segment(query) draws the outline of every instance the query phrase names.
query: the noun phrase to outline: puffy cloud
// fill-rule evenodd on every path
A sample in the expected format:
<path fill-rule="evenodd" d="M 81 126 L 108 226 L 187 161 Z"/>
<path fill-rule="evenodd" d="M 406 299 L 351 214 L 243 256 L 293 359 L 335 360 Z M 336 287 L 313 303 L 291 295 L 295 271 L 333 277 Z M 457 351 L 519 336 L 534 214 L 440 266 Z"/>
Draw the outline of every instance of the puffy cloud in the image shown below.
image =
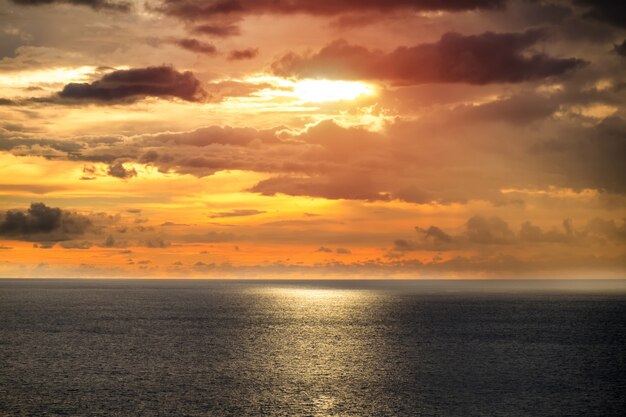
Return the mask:
<path fill-rule="evenodd" d="M 488 32 L 478 35 L 467 36 L 452 32 L 444 34 L 438 42 L 420 44 L 410 47 L 401 47 L 389 53 L 352 45 L 344 40 L 335 41 L 314 54 L 306 56 L 290 53 L 280 58 L 272 64 L 272 69 L 277 75 L 307 78 L 317 78 L 387 80 L 398 84 L 453 83 L 485 84 L 492 83 L 516 83 L 560 75 L 584 65 L 584 61 L 574 58 L 554 58 L 538 52 L 533 52 L 528 49 L 544 38 L 543 32 L 532 30 L 522 33 L 496 33 Z"/>
<path fill-rule="evenodd" d="M 125 168 L 121 162 L 117 162 L 109 166 L 107 171 L 108 175 L 121 179 L 125 179 L 137 176 L 136 170 L 132 168 L 130 169 Z"/>
<path fill-rule="evenodd" d="M 554 229 L 548 231 L 544 231 L 539 227 L 526 220 L 522 225 L 519 234 L 520 241 L 537 243 L 541 242 L 554 243 L 571 241 L 573 238 L 573 232 L 571 228 L 571 224 L 566 219 L 563 223 L 564 232 Z"/>
<path fill-rule="evenodd" d="M 51 241 L 66 240 L 74 236 L 83 234 L 91 225 L 91 221 L 86 217 L 78 214 L 47 206 L 43 203 L 32 203 L 30 207 L 26 210 L 9 210 L 0 214 L 0 236 L 5 236 L 20 240 L 37 241 Z"/>
<path fill-rule="evenodd" d="M 137 68 L 125 70 L 118 70 L 105 74 L 101 79 L 91 83 L 71 83 L 66 85 L 58 95 L 59 99 L 94 102 L 113 102 L 132 101 L 146 97 L 175 98 L 193 102 L 199 102 L 207 99 L 207 94 L 199 80 L 190 71 L 180 72 L 169 66 L 161 66 L 157 67 Z"/>
<path fill-rule="evenodd" d="M 470 242 L 481 244 L 505 244 L 512 243 L 515 237 L 514 233 L 510 229 L 507 223 L 498 217 L 491 217 L 487 218 L 482 216 L 474 216 L 467 221 L 466 228 L 468 238 Z"/>
<path fill-rule="evenodd" d="M 114 2 L 106 0 L 11 0 L 13 3 L 24 6 L 37 6 L 62 3 L 89 7 L 96 10 L 100 10 L 100 9 L 113 11 L 126 12 L 130 11 L 131 8 L 130 3 L 122 1 L 118 2 Z"/>

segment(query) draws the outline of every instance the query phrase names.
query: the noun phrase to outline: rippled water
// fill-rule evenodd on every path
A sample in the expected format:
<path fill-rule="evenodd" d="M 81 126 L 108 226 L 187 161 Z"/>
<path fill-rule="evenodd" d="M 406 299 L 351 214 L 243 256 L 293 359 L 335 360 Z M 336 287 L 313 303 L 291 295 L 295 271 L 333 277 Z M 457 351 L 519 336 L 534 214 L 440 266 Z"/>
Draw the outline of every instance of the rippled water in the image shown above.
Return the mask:
<path fill-rule="evenodd" d="M 580 283 L 530 284 L 519 282 L 324 282 L 123 281 L 54 281 L 0 280 L 0 415 L 153 416 L 443 416 L 620 416 L 626 405 L 626 297 L 623 286 L 619 291 L 580 287 Z"/>

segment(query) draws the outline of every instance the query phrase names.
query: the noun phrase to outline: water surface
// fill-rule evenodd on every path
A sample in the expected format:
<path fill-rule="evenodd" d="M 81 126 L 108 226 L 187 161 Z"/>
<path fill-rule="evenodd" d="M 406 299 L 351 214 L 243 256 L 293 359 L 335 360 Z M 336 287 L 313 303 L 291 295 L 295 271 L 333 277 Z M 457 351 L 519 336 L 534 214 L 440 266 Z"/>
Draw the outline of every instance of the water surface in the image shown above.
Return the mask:
<path fill-rule="evenodd" d="M 381 281 L 274 281 L 254 282 L 246 281 L 0 280 L 0 415 L 145 416 L 283 416 L 618 416 L 626 406 L 626 284 L 622 282 L 426 281 L 397 283 Z"/>

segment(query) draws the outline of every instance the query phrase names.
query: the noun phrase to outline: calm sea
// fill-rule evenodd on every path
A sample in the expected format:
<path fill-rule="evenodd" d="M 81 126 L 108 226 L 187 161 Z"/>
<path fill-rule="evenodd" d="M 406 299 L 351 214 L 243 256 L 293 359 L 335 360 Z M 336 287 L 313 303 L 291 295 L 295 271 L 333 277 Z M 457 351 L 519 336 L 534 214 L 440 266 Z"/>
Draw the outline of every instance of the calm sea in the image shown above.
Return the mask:
<path fill-rule="evenodd" d="M 249 282 L 168 280 L 158 281 L 86 280 L 0 280 L 0 416 L 517 416 L 619 416 L 626 410 L 626 282 L 428 281 L 397 282 L 375 281 L 277 281 Z"/>

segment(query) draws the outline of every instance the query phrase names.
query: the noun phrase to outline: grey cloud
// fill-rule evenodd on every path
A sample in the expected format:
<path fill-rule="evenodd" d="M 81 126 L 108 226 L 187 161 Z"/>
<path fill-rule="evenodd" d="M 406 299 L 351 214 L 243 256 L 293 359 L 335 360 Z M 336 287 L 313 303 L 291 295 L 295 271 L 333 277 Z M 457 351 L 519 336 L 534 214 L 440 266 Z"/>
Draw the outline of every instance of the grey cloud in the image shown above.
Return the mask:
<path fill-rule="evenodd" d="M 0 236 L 6 236 L 21 240 L 33 241 L 55 241 L 68 240 L 71 236 L 82 235 L 91 225 L 91 221 L 87 217 L 71 212 L 66 211 L 56 208 L 49 207 L 42 203 L 32 203 L 30 207 L 26 210 L 9 210 L 0 214 Z"/>

